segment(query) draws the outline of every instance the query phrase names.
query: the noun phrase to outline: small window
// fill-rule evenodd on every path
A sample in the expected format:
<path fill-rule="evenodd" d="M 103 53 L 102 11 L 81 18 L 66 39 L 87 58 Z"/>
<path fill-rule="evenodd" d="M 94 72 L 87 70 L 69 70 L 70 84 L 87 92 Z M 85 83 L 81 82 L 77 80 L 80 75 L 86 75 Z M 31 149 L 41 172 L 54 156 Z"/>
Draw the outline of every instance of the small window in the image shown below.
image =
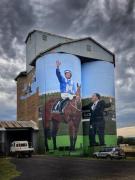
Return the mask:
<path fill-rule="evenodd" d="M 47 35 L 45 34 L 42 35 L 42 40 L 47 41 Z"/>
<path fill-rule="evenodd" d="M 28 145 L 26 143 L 22 143 L 21 146 L 22 147 L 24 147 Z"/>
<path fill-rule="evenodd" d="M 91 50 L 91 45 L 87 45 L 87 47 L 86 45 L 87 51 L 91 51 L 92 49 Z"/>

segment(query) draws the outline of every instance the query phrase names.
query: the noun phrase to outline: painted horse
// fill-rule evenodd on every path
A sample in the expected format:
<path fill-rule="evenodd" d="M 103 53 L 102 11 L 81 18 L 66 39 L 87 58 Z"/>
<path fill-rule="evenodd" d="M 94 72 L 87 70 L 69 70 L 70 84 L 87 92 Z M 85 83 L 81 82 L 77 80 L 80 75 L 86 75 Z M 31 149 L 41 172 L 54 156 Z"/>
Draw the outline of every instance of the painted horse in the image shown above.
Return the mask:
<path fill-rule="evenodd" d="M 80 87 L 77 83 L 77 90 L 75 95 L 72 100 L 68 100 L 64 105 L 62 112 L 56 112 L 53 110 L 54 104 L 56 105 L 60 100 L 61 99 L 57 97 L 57 98 L 52 96 L 45 104 L 44 115 L 44 123 L 45 139 L 45 143 L 46 151 L 48 151 L 49 150 L 48 145 L 48 139 L 51 138 L 52 138 L 53 142 L 53 146 L 54 150 L 57 149 L 57 145 L 56 141 L 57 133 L 58 132 L 60 123 L 64 121 L 68 125 L 68 129 L 70 138 L 70 150 L 75 150 L 75 146 L 77 138 L 77 134 L 78 132 L 79 126 L 81 119 L 81 102 L 80 91 Z M 52 127 L 51 125 L 52 123 Z"/>

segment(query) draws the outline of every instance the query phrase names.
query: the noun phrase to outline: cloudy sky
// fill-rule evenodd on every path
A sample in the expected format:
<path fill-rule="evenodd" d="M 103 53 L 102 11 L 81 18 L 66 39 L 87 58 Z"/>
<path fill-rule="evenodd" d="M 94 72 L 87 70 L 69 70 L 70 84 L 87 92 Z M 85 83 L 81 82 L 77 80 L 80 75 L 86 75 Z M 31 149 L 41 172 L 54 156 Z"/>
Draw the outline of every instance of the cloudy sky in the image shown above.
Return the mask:
<path fill-rule="evenodd" d="M 25 70 L 25 45 L 24 41 L 29 31 L 36 29 L 71 37 L 72 38 L 78 38 L 88 36 L 92 37 L 116 54 L 116 94 L 117 116 L 117 126 L 119 127 L 135 126 L 135 1 L 133 0 L 11 0 L 1 0 L 0 3 L 0 120 L 12 120 L 16 119 L 16 84 L 13 80 L 19 72 Z"/>

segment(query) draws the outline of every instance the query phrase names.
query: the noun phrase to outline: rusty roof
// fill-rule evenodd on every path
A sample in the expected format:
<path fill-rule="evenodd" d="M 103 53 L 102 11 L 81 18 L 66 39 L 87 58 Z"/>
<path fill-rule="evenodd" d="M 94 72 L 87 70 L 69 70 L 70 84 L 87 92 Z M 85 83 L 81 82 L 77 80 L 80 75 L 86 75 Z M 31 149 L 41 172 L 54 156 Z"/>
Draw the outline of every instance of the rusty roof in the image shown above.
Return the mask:
<path fill-rule="evenodd" d="M 27 128 L 31 128 L 35 130 L 38 130 L 38 127 L 36 123 L 35 122 L 31 120 L 32 121 L 0 121 L 0 129 L 2 130 L 6 129 L 4 130 L 9 129 L 14 129 Z"/>

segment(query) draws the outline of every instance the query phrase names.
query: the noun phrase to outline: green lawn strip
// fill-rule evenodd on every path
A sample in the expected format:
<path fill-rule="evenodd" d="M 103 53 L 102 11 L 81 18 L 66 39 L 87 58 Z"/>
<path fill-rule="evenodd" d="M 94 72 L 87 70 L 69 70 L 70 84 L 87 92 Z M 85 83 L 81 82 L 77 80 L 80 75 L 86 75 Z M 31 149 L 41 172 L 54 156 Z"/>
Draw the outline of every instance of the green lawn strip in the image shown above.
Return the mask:
<path fill-rule="evenodd" d="M 21 173 L 16 170 L 16 166 L 12 163 L 11 163 L 9 158 L 0 158 L 0 180 L 10 180 L 15 177 L 21 175 L 19 174 Z"/>

